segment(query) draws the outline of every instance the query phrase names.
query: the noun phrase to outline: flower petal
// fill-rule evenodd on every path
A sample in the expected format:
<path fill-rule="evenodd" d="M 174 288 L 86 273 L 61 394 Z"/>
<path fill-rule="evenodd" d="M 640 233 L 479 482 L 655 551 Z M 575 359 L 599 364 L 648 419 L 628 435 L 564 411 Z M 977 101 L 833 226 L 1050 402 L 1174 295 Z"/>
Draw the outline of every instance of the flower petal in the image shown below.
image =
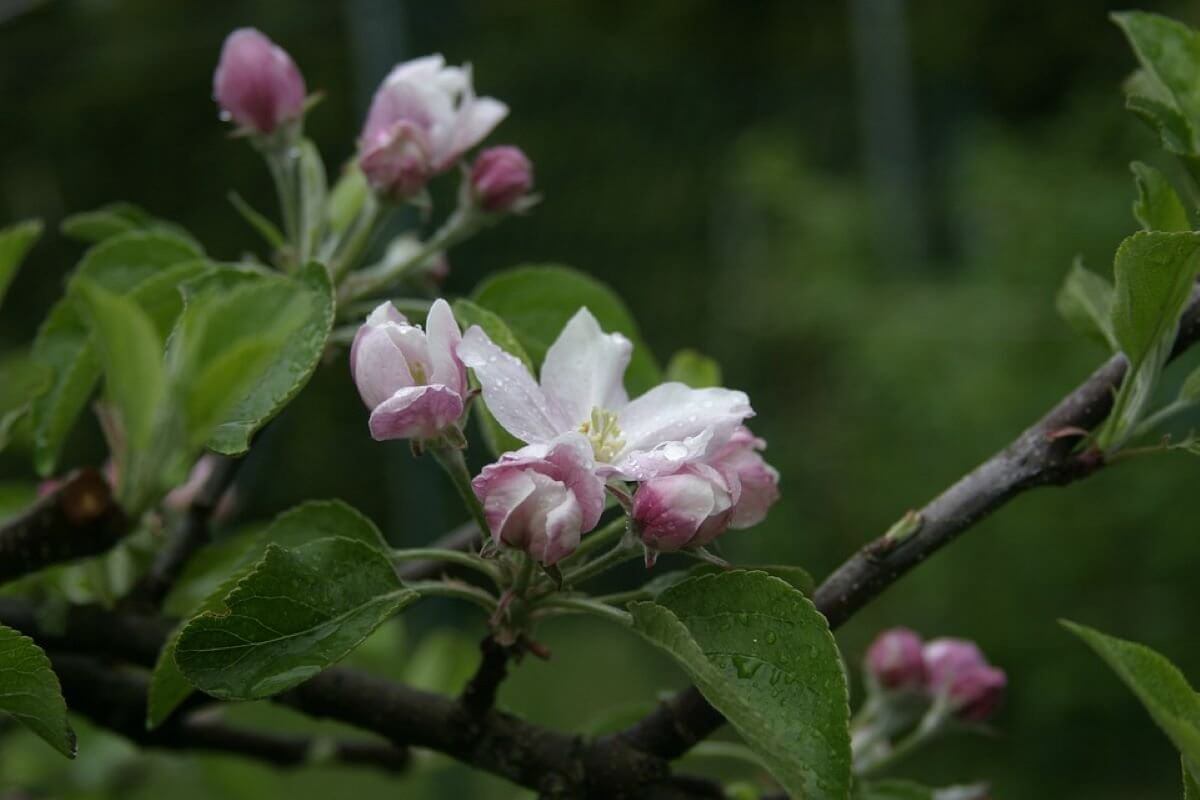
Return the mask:
<path fill-rule="evenodd" d="M 379 441 L 394 439 L 427 439 L 435 437 L 461 417 L 464 409 L 462 397 L 451 388 L 440 385 L 411 386 L 400 390 L 375 408 L 369 419 L 369 427 L 373 438 Z"/>
<path fill-rule="evenodd" d="M 430 383 L 445 385 L 456 390 L 461 394 L 465 394 L 467 385 L 465 369 L 456 352 L 461 339 L 460 330 L 449 305 L 445 300 L 440 298 L 432 304 L 426 322 L 427 346 L 432 369 Z"/>
<path fill-rule="evenodd" d="M 351 351 L 351 371 L 361 397 L 368 408 L 373 409 L 402 389 L 414 383 L 403 352 L 383 326 L 373 327 L 369 323 L 360 328 L 355 337 Z"/>
<path fill-rule="evenodd" d="M 582 307 L 569 321 L 547 352 L 541 371 L 541 385 L 550 402 L 556 405 L 566 420 L 575 425 L 587 420 L 593 408 L 617 410 L 626 405 L 628 398 L 623 383 L 623 376 L 631 358 L 632 344 L 626 337 L 618 333 L 606 334 L 588 309 Z"/>
<path fill-rule="evenodd" d="M 491 413 L 508 432 L 525 442 L 542 442 L 550 440 L 570 427 L 555 410 L 550 407 L 543 392 L 520 360 L 498 347 L 479 326 L 472 326 L 465 334 L 457 349 L 459 357 L 465 366 L 473 370 L 481 385 L 484 399 Z"/>
<path fill-rule="evenodd" d="M 626 479 L 639 481 L 674 472 L 683 465 L 702 458 L 714 448 L 724 444 L 745 419 L 753 415 L 747 396 L 743 392 L 720 388 L 695 389 L 680 383 L 663 383 L 634 400 L 618 413 L 618 421 L 626 443 L 612 464 L 615 473 Z"/>

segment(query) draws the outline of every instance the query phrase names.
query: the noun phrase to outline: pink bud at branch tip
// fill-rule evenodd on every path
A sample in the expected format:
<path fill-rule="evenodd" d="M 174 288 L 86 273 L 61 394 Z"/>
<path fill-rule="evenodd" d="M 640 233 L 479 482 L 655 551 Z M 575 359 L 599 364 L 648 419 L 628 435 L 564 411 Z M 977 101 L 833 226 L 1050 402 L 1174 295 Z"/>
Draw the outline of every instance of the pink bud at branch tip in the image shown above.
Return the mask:
<path fill-rule="evenodd" d="M 919 635 L 909 629 L 900 627 L 887 630 L 878 635 L 868 649 L 865 660 L 865 669 L 879 687 L 889 690 L 920 690 L 925 686 L 926 670 L 922 652 L 923 643 Z"/>
<path fill-rule="evenodd" d="M 475 160 L 470 177 L 471 190 L 480 207 L 491 213 L 503 213 L 519 209 L 521 201 L 528 195 L 533 185 L 533 165 L 520 149 L 514 146 L 497 146 L 483 150 Z"/>
<path fill-rule="evenodd" d="M 243 28 L 234 31 L 226 38 L 214 76 L 214 98 L 220 106 L 223 117 L 259 134 L 271 134 L 284 122 L 300 117 L 303 112 L 306 94 L 304 79 L 289 54 L 260 32 L 251 28 Z"/>

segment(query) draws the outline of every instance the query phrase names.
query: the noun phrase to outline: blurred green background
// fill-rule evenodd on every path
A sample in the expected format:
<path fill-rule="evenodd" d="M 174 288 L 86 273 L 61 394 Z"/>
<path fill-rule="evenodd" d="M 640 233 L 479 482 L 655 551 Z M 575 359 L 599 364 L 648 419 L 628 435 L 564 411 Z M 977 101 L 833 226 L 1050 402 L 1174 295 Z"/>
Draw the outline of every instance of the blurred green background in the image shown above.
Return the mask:
<path fill-rule="evenodd" d="M 856 0 L 847 3 L 690 0 L 465 2 L 201 0 L 0 0 L 0 220 L 47 219 L 125 199 L 186 225 L 220 258 L 258 244 L 225 199 L 233 187 L 260 208 L 271 207 L 270 180 L 250 147 L 229 139 L 210 99 L 212 70 L 223 36 L 235 26 L 256 25 L 288 49 L 324 99 L 307 126 L 333 168 L 350 155 L 371 91 L 393 62 L 433 51 L 474 64 L 478 91 L 507 100 L 513 112 L 491 141 L 519 143 L 535 161 L 543 205 L 454 251 L 448 293 L 466 292 L 489 272 L 523 262 L 568 262 L 614 285 L 627 299 L 660 357 L 692 345 L 720 359 L 728 384 L 750 392 L 784 495 L 764 526 L 723 540 L 733 560 L 801 564 L 818 576 L 1005 443 L 1089 372 L 1105 353 L 1070 333 L 1053 311 L 1053 293 L 1074 256 L 1105 273 L 1118 241 L 1133 230 L 1130 159 L 1166 165 L 1151 135 L 1124 109 L 1119 85 L 1134 63 L 1103 2 Z M 1158 648 L 1200 682 L 1198 536 L 1188 504 L 1200 464 L 1181 455 L 1130 462 L 1073 487 L 1025 495 L 886 593 L 838 634 L 848 661 L 855 666 L 872 634 L 888 624 L 975 639 L 1011 679 L 995 736 L 939 743 L 902 770 L 929 783 L 990 780 L 997 798 L 1178 798 L 1178 759 L 1129 692 L 1055 620 L 1066 616 Z M 327 365 L 256 450 L 245 474 L 243 522 L 266 518 L 306 497 L 342 497 L 373 517 L 397 544 L 419 544 L 463 519 L 439 473 L 410 457 L 406 443 L 374 444 L 342 358 Z M 285 773 L 229 758 L 138 754 L 124 742 L 81 724 L 79 760 L 69 764 L 20 732 L 0 737 L 0 790 L 63 798 L 521 797 L 516 789 L 428 757 L 403 781 L 323 766 Z M 602 623 L 575 619 L 545 628 L 553 662 L 525 661 L 502 690 L 501 703 L 537 720 L 580 730 L 651 703 L 656 692 L 685 682 L 662 657 Z M 472 666 L 481 624 L 463 606 L 429 603 L 379 635 L 357 661 L 452 692 Z M 17 278 L 0 319 L 0 351 L 27 343 L 79 254 L 77 245 L 49 235 Z M 70 443 L 70 465 L 103 459 L 98 432 L 84 426 Z M 32 481 L 28 460 L 20 452 L 0 458 L 0 480 Z M 237 714 L 287 728 L 308 724 L 271 708 L 244 706 Z M 1142 5 L 1200 24 L 1194 4 L 1149 2 Z M 693 761 L 688 768 L 728 776 L 748 775 L 737 763 Z M 641 576 L 636 564 L 610 582 L 625 587 Z"/>

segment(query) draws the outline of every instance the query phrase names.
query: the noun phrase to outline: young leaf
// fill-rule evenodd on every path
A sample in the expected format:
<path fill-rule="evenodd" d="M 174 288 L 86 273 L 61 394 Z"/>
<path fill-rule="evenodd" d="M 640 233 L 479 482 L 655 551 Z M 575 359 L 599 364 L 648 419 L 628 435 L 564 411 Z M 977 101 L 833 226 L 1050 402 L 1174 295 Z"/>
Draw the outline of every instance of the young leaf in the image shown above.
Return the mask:
<path fill-rule="evenodd" d="M 1113 13 L 1113 19 L 1126 35 L 1146 73 L 1168 94 L 1190 129 L 1188 153 L 1197 153 L 1197 124 L 1200 120 L 1200 81 L 1195 80 L 1200 71 L 1200 36 L 1188 26 L 1163 16 L 1141 12 Z"/>
<path fill-rule="evenodd" d="M 23 354 L 0 358 L 0 451 L 4 450 L 9 443 L 10 434 L 14 427 L 29 410 L 33 401 L 49 388 L 51 377 L 50 370 Z"/>
<path fill-rule="evenodd" d="M 1138 196 L 1133 205 L 1134 216 L 1146 231 L 1190 231 L 1192 228 L 1185 209 L 1174 189 L 1164 175 L 1158 170 L 1141 162 L 1133 162 L 1130 167 L 1134 173 Z"/>
<path fill-rule="evenodd" d="M 736 570 L 689 579 L 662 592 L 655 601 L 630 604 L 635 630 L 676 659 L 708 699 L 724 715 L 767 764 L 790 796 L 801 798 L 849 798 L 851 769 L 847 686 L 838 651 L 825 620 L 805 596 L 782 580 L 761 573 Z"/>
<path fill-rule="evenodd" d="M 1162 655 L 1143 645 L 1111 637 L 1093 629 L 1064 620 L 1063 625 L 1086 642 L 1117 674 L 1120 679 L 1133 691 L 1154 720 L 1178 749 L 1186 762 L 1200 765 L 1200 698 L 1177 668 Z"/>
<path fill-rule="evenodd" d="M 388 547 L 377 527 L 359 512 L 341 501 L 310 501 L 280 514 L 265 530 L 258 531 L 247 541 L 233 568 L 225 572 L 223 581 L 209 576 L 199 576 L 199 580 L 208 585 L 217 584 L 198 604 L 187 610 L 192 617 L 209 612 L 217 612 L 225 607 L 224 600 L 272 544 L 285 548 L 296 548 L 317 540 L 332 537 L 350 538 L 381 552 Z M 151 677 L 147 709 L 147 728 L 157 727 L 193 692 L 193 686 L 180 671 L 174 658 L 181 627 L 172 634 L 161 650 Z M 164 605 L 169 612 L 176 602 L 174 591 Z M 217 567 L 228 567 L 227 562 L 221 561 Z M 189 577 L 186 573 L 181 583 Z"/>
<path fill-rule="evenodd" d="M 75 283 L 73 290 L 80 299 L 90 323 L 103 366 L 107 388 L 121 421 L 126 440 L 127 453 L 140 453 L 148 449 L 158 413 L 164 402 L 166 393 L 166 377 L 163 365 L 163 343 L 150 318 L 133 300 L 102 288 L 91 281 L 81 280 Z"/>
<path fill-rule="evenodd" d="M 65 218 L 60 225 L 60 231 L 65 235 L 80 241 L 96 243 L 130 232 L 162 232 L 187 241 L 200 251 L 200 245 L 184 228 L 174 223 L 156 218 L 138 206 L 128 203 L 112 203 L 92 211 L 76 213 Z"/>
<path fill-rule="evenodd" d="M 281 249 L 286 243 L 285 237 L 275 224 L 268 218 L 256 210 L 236 192 L 231 191 L 228 195 L 228 199 L 235 209 L 252 228 L 262 236 L 265 241 L 275 249 Z"/>
<path fill-rule="evenodd" d="M 43 228 L 41 220 L 28 220 L 17 224 L 0 229 L 0 304 L 2 304 L 9 286 L 25 256 L 41 235 Z"/>
<path fill-rule="evenodd" d="M 1164 149 L 1182 158 L 1190 160 L 1194 158 L 1190 126 L 1180 113 L 1169 93 L 1147 70 L 1138 70 L 1125 82 L 1126 107 L 1157 133 Z"/>
<path fill-rule="evenodd" d="M 713 359 L 691 349 L 684 349 L 676 352 L 668 363 L 664 378 L 668 381 L 678 381 L 694 388 L 702 388 L 720 386 L 722 381 L 721 366 Z"/>
<path fill-rule="evenodd" d="M 344 166 L 340 176 L 329 195 L 327 207 L 327 223 L 331 232 L 339 236 L 346 232 L 368 202 L 374 197 L 363 173 L 355 161 L 351 161 Z"/>
<path fill-rule="evenodd" d="M 39 330 L 33 345 L 33 357 L 50 370 L 53 377 L 49 388 L 32 406 L 35 467 L 44 476 L 53 473 L 62 444 L 79 414 L 84 407 L 100 376 L 100 362 L 90 342 L 89 330 L 71 299 L 65 297 L 51 311 Z M 132 293 L 174 265 L 194 261 L 201 256 L 200 249 L 188 241 L 167 233 L 133 231 L 110 238 L 88 250 L 71 281 L 90 280 L 102 288 L 120 294 Z M 174 275 L 182 280 L 182 272 Z"/>
<path fill-rule="evenodd" d="M 183 675 L 199 689 L 222 699 L 257 699 L 292 688 L 343 658 L 389 617 L 418 598 L 418 594 L 402 586 L 389 559 L 375 549 L 351 538 L 335 537 L 316 541 L 291 551 L 271 544 L 263 558 L 224 600 L 225 609 L 203 613 L 185 624 L 176 646 L 175 660 Z"/>
<path fill-rule="evenodd" d="M 480 306 L 493 312 L 506 322 L 533 361 L 540 364 L 549 346 L 557 337 L 568 320 L 583 306 L 589 309 L 605 331 L 624 333 L 634 344 L 634 351 L 625 379 L 631 395 L 641 394 L 661 381 L 660 371 L 643 340 L 631 315 L 621 299 L 608 287 L 586 274 L 564 266 L 549 265 L 517 267 L 498 274 L 481 284 L 474 293 L 473 300 Z"/>
<path fill-rule="evenodd" d="M 62 696 L 60 685 L 44 652 L 29 638 L 10 628 L 0 625 L 0 710 L 10 715 L 64 755 L 74 759 L 76 752 L 76 737 L 68 722 L 66 704 Z"/>
<path fill-rule="evenodd" d="M 1099 436 L 1100 447 L 1111 451 L 1122 446 L 1142 417 L 1173 344 L 1180 317 L 1200 267 L 1200 234 L 1186 233 L 1139 232 L 1126 239 L 1118 249 L 1114 263 L 1115 283 L 1111 317 L 1113 333 L 1130 366 L 1120 388 L 1112 411 Z"/>
<path fill-rule="evenodd" d="M 1113 287 L 1106 279 L 1085 268 L 1077 257 L 1056 297 L 1056 306 L 1061 316 L 1078 332 L 1105 344 L 1114 351 L 1120 350 L 1112 328 Z"/>
<path fill-rule="evenodd" d="M 310 258 L 316 253 L 316 249 L 321 239 L 326 212 L 327 179 L 323 162 L 315 145 L 309 139 L 304 139 L 299 145 L 299 158 L 298 169 L 301 209 L 301 231 L 306 240 L 301 253 L 302 258 Z"/>

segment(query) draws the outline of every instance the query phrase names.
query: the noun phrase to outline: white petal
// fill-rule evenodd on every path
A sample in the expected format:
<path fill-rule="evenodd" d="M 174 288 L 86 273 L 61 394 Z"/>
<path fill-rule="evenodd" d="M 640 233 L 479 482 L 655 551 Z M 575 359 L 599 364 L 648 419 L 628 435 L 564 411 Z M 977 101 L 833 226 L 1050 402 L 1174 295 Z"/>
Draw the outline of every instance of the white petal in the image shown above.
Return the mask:
<path fill-rule="evenodd" d="M 352 357 L 352 373 L 362 398 L 367 407 L 373 409 L 389 398 L 400 389 L 414 385 L 404 355 L 383 327 L 364 326 L 356 337 Z"/>
<path fill-rule="evenodd" d="M 753 415 L 747 396 L 743 392 L 719 388 L 694 389 L 681 383 L 664 383 L 633 400 L 618 413 L 618 419 L 626 444 L 612 464 L 618 473 L 630 480 L 643 480 L 674 471 L 684 464 L 703 458 L 711 449 L 724 443 L 745 419 Z"/>
<path fill-rule="evenodd" d="M 541 389 L 520 360 L 498 347 L 479 326 L 472 326 L 465 334 L 456 351 L 464 365 L 473 369 L 482 389 L 484 399 L 491 413 L 508 432 L 525 442 L 545 442 L 569 427 L 549 406 Z"/>
<path fill-rule="evenodd" d="M 432 368 L 430 383 L 446 385 L 461 394 L 466 394 L 466 379 L 465 370 L 455 351 L 461 341 L 460 330 L 449 305 L 445 300 L 439 298 L 431 306 L 426 323 L 426 330 L 429 356 Z"/>
<path fill-rule="evenodd" d="M 564 418 L 576 425 L 587 420 L 593 407 L 616 411 L 626 405 L 628 399 L 623 383 L 623 376 L 631 357 L 632 343 L 620 333 L 604 334 L 593 315 L 585 308 L 581 308 L 571 319 L 548 350 L 542 367 L 541 384 L 549 400 L 559 408 Z"/>

